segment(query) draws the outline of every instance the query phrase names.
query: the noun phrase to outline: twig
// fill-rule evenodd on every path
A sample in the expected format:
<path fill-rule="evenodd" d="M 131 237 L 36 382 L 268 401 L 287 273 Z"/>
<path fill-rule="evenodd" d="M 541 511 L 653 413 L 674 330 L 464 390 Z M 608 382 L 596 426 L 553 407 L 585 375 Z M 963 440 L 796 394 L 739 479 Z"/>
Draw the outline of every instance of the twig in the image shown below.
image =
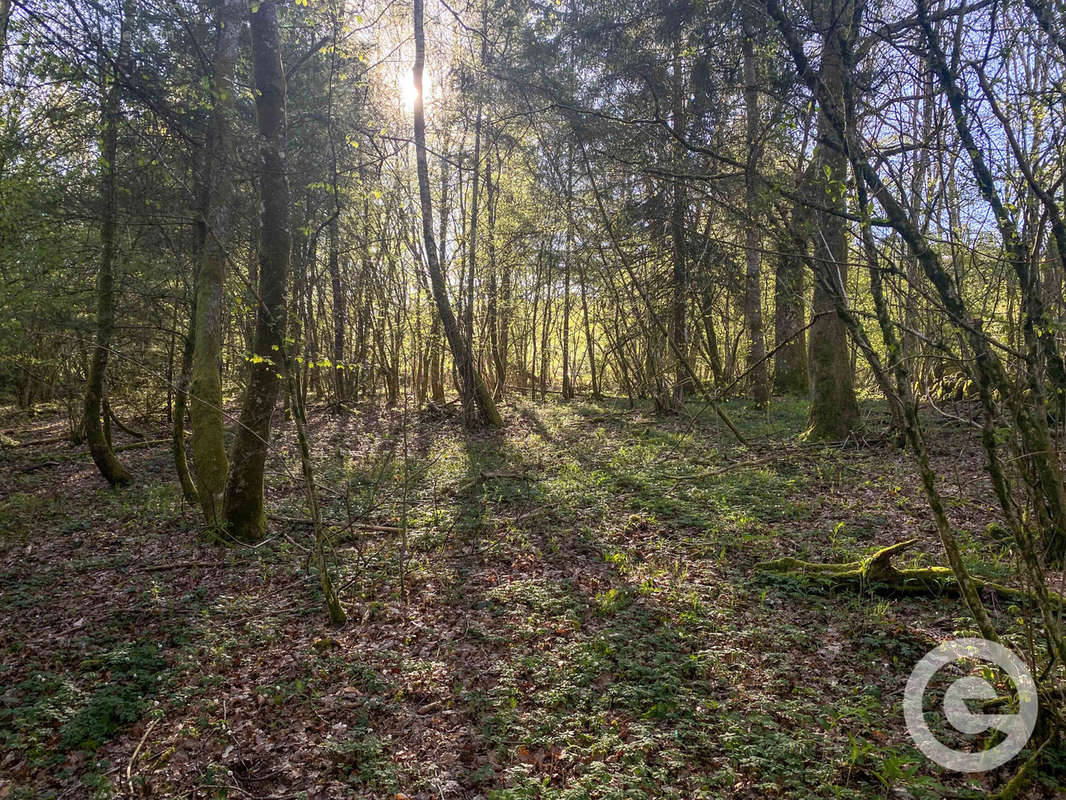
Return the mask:
<path fill-rule="evenodd" d="M 162 717 L 156 717 L 150 722 L 135 749 L 126 768 L 126 781 L 132 797 L 134 793 L 132 774 L 132 770 L 143 746 L 152 730 Z"/>

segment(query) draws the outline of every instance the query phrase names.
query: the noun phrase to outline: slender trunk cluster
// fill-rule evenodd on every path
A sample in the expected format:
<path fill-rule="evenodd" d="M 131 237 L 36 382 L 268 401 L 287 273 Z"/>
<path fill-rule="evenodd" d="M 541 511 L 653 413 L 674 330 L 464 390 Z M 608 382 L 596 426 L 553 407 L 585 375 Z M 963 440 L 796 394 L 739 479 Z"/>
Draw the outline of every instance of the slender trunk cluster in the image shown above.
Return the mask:
<path fill-rule="evenodd" d="M 422 0 L 414 0 L 413 15 L 415 46 L 415 57 L 413 66 L 414 98 L 414 132 L 425 257 L 433 294 L 443 329 L 449 344 L 459 377 L 461 397 L 468 420 L 494 427 L 501 427 L 503 423 L 492 397 L 474 362 L 470 342 L 463 339 L 450 303 L 434 239 L 431 195 L 430 190 L 423 95 L 423 75 L 425 59 L 425 43 Z"/>

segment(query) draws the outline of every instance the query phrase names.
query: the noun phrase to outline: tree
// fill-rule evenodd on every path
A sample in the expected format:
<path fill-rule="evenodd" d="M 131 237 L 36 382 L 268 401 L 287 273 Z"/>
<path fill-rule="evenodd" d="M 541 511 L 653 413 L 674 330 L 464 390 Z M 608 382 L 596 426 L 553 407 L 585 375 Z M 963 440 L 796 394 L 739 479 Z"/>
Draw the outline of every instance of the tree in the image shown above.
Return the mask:
<path fill-rule="evenodd" d="M 844 117 L 844 50 L 854 39 L 854 0 L 832 0 L 821 8 L 817 19 L 823 44 L 819 81 L 826 89 L 819 99 L 818 130 L 818 165 L 815 194 L 818 209 L 815 218 L 812 267 L 816 276 L 812 309 L 815 316 L 810 329 L 809 346 L 809 373 L 811 393 L 808 436 L 813 440 L 842 440 L 859 427 L 860 419 L 853 383 L 853 375 L 846 326 L 836 312 L 833 296 L 846 294 L 848 258 L 846 211 L 847 158 L 843 140 L 833 122 Z"/>
<path fill-rule="evenodd" d="M 135 0 L 124 0 L 119 21 L 119 40 L 116 55 L 109 69 L 101 69 L 102 83 L 106 90 L 102 106 L 101 194 L 102 212 L 100 227 L 100 258 L 97 282 L 96 332 L 84 398 L 84 430 L 93 460 L 103 476 L 113 486 L 128 484 L 133 478 L 118 460 L 112 448 L 106 409 L 106 376 L 115 327 L 114 273 L 116 257 L 116 238 L 117 216 L 116 178 L 119 158 L 118 128 L 121 123 L 124 72 L 128 66 L 131 30 L 136 9 Z"/>
<path fill-rule="evenodd" d="M 202 194 L 199 227 L 201 257 L 195 280 L 195 325 L 190 387 L 190 420 L 192 428 L 193 463 L 198 497 L 208 524 L 220 524 L 228 467 L 224 436 L 221 370 L 226 263 L 228 258 L 228 237 L 234 192 L 231 161 L 233 154 L 230 117 L 233 113 L 235 92 L 234 73 L 238 53 L 242 0 L 218 0 L 216 47 L 211 93 L 213 107 L 199 182 Z"/>
<path fill-rule="evenodd" d="M 286 294 L 291 254 L 290 197 L 285 155 L 287 124 L 286 76 L 282 64 L 276 0 L 265 0 L 251 14 L 251 37 L 259 139 L 258 173 L 261 209 L 261 225 L 259 243 L 259 278 L 254 349 L 250 373 L 234 440 L 224 498 L 224 520 L 229 533 L 238 541 L 255 542 L 264 536 L 266 524 L 264 505 L 264 467 L 270 441 L 271 421 L 277 400 L 284 362 L 282 351 L 287 317 Z"/>
<path fill-rule="evenodd" d="M 757 406 L 765 406 L 769 401 L 770 388 L 765 353 L 761 291 L 761 247 L 759 229 L 759 195 L 756 175 L 760 150 L 759 133 L 760 123 L 757 75 L 753 32 L 749 23 L 745 25 L 742 43 L 744 82 L 744 98 L 746 125 L 745 206 L 749 218 L 745 234 L 745 274 L 744 311 L 751 343 L 748 354 L 748 366 L 752 389 L 752 398 Z"/>
<path fill-rule="evenodd" d="M 449 301 L 434 238 L 426 140 L 424 105 L 422 93 L 425 56 L 425 40 L 423 20 L 423 0 L 414 0 L 413 13 L 415 56 L 412 70 L 415 95 L 413 104 L 414 134 L 424 246 L 424 255 L 433 293 L 441 323 L 449 343 L 459 377 L 461 398 L 468 421 L 501 428 L 503 423 L 491 395 L 474 362 L 470 342 L 463 339 Z"/>

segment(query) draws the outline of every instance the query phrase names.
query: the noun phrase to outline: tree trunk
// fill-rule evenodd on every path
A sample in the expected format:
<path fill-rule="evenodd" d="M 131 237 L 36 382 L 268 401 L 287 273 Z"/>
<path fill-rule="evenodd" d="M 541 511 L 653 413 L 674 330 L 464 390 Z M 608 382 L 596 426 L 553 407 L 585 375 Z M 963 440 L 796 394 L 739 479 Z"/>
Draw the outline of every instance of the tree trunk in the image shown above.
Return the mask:
<path fill-rule="evenodd" d="M 752 31 L 746 30 L 743 39 L 744 96 L 746 117 L 746 137 L 747 157 L 745 173 L 745 200 L 748 218 L 745 234 L 745 254 L 746 258 L 744 308 L 750 343 L 748 361 L 753 400 L 757 406 L 765 406 L 770 400 L 768 372 L 765 357 L 761 292 L 761 249 L 759 200 L 756 181 L 759 152 L 758 142 L 759 130 L 758 92 Z"/>
<path fill-rule="evenodd" d="M 781 252 L 776 256 L 774 296 L 774 330 L 777 349 L 774 359 L 774 389 L 778 394 L 800 396 L 808 393 L 809 389 L 806 335 L 803 330 L 805 319 L 805 278 L 804 267 L 808 253 L 810 214 L 804 203 L 797 201 L 786 221 L 790 235 L 780 243 Z M 801 183 L 800 193 L 807 184 L 805 178 Z M 813 168 L 807 173 L 812 174 Z"/>
<path fill-rule="evenodd" d="M 110 81 L 102 108 L 102 183 L 101 188 L 103 205 L 100 234 L 101 250 L 97 287 L 97 314 L 95 342 L 88 374 L 84 403 L 84 424 L 86 437 L 93 460 L 104 477 L 112 486 L 131 483 L 131 476 L 115 456 L 102 416 L 106 394 L 106 374 L 115 324 L 114 275 L 117 217 L 116 178 L 118 154 L 118 127 L 121 117 L 121 109 L 123 72 L 128 61 L 130 32 L 135 6 L 134 0 L 125 0 L 120 23 L 119 43 L 115 69 L 109 71 L 106 80 Z"/>
<path fill-rule="evenodd" d="M 470 342 L 463 340 L 450 304 L 434 240 L 432 209 L 430 192 L 422 85 L 425 54 L 425 41 L 423 23 L 423 0 L 413 0 L 413 22 L 415 42 L 415 56 L 413 68 L 413 80 L 416 94 L 413 109 L 415 146 L 425 254 L 433 292 L 444 331 L 447 336 L 460 379 L 461 398 L 467 419 L 495 427 L 502 427 L 503 422 L 487 387 L 474 366 Z"/>
<path fill-rule="evenodd" d="M 232 145 L 229 127 L 234 105 L 234 77 L 239 41 L 241 10 L 241 0 L 220 0 L 218 8 L 218 30 L 212 89 L 213 111 L 206 147 L 203 176 L 205 195 L 201 211 L 204 236 L 196 285 L 194 345 L 191 372 L 189 413 L 192 432 L 193 466 L 199 500 L 208 524 L 219 524 L 228 467 L 224 435 L 221 371 L 225 276 L 228 238 L 234 191 L 231 169 Z"/>
<path fill-rule="evenodd" d="M 496 207 L 497 200 L 492 170 L 491 145 L 486 160 L 485 177 L 487 215 L 488 285 L 486 313 L 494 380 L 493 396 L 496 401 L 502 397 L 506 370 L 505 359 L 501 349 L 501 330 L 499 308 L 499 285 L 497 271 L 495 239 Z"/>
<path fill-rule="evenodd" d="M 539 382 L 542 401 L 546 399 L 548 384 L 548 374 L 550 367 L 550 352 L 549 348 L 552 314 L 552 267 L 553 251 L 549 248 L 544 265 L 546 274 L 544 281 L 544 289 L 545 293 L 542 314 L 542 325 L 540 347 L 540 367 Z"/>
<path fill-rule="evenodd" d="M 672 284 L 671 313 L 669 335 L 671 339 L 672 361 L 674 365 L 673 387 L 669 401 L 672 408 L 678 411 L 683 410 L 686 397 L 691 391 L 691 381 L 684 360 L 688 354 L 687 308 L 688 294 L 688 271 L 684 225 L 687 202 L 687 194 L 683 182 L 676 178 L 672 190 L 672 202 L 670 222 L 673 279 Z M 675 52 L 672 65 L 673 75 L 672 97 L 673 103 L 671 126 L 676 136 L 683 137 L 685 129 L 684 88 L 680 60 Z"/>
<path fill-rule="evenodd" d="M 477 266 L 478 232 L 480 203 L 480 180 L 481 138 L 483 119 L 482 101 L 479 97 L 476 110 L 473 161 L 471 184 L 470 217 L 467 242 L 468 268 L 466 274 L 466 297 L 462 308 L 463 324 L 463 333 L 470 355 L 463 367 L 469 374 L 461 380 L 474 387 L 480 377 L 474 353 L 474 331 L 475 285 Z M 473 411 L 481 406 L 471 406 L 469 412 L 464 404 L 464 412 L 467 416 L 467 425 L 475 425 L 479 421 Z"/>
<path fill-rule="evenodd" d="M 285 169 L 286 119 L 286 81 L 281 59 L 276 0 L 263 0 L 251 17 L 251 35 L 260 148 L 259 170 L 261 215 L 259 300 L 257 313 L 254 358 L 232 451 L 232 467 L 227 481 L 224 504 L 225 520 L 231 534 L 240 541 L 253 542 L 261 540 L 265 532 L 263 475 L 271 428 L 271 419 L 276 403 L 283 366 L 281 355 L 286 321 L 286 291 L 291 253 L 289 184 Z"/>
<path fill-rule="evenodd" d="M 570 350 L 571 283 L 571 261 L 573 253 L 573 220 L 572 203 L 573 198 L 572 149 L 567 160 L 567 179 L 566 192 L 567 224 L 564 255 L 564 267 L 561 346 L 562 350 L 562 373 L 561 396 L 563 400 L 571 400 L 574 394 L 572 384 Z"/>
<path fill-rule="evenodd" d="M 185 500 L 191 504 L 199 505 L 199 498 L 197 488 L 190 472 L 185 444 L 185 422 L 188 400 L 189 383 L 193 354 L 193 344 L 194 330 L 189 330 L 183 341 L 182 355 L 180 369 L 175 389 L 174 408 L 172 419 L 172 453 L 176 470 Z M 193 301 L 192 318 L 195 319 L 195 295 Z"/>
<path fill-rule="evenodd" d="M 511 328 L 512 304 L 512 277 L 509 258 L 504 260 L 501 266 L 500 279 L 500 308 L 498 342 L 499 362 L 497 366 L 498 372 L 498 391 L 501 397 L 504 391 L 508 367 Z"/>
<path fill-rule="evenodd" d="M 818 116 L 819 170 L 816 176 L 819 200 L 828 210 L 816 212 L 817 228 L 814 235 L 814 266 L 817 271 L 812 312 L 817 316 L 810 329 L 809 374 L 811 389 L 808 436 L 812 440 L 841 440 L 858 427 L 860 420 L 853 384 L 853 377 L 845 324 L 835 312 L 833 294 L 826 286 L 832 286 L 844 298 L 847 273 L 847 250 L 845 213 L 845 184 L 847 177 L 847 162 L 841 137 L 834 128 L 833 119 L 843 119 L 844 66 L 841 37 L 853 35 L 848 31 L 841 31 L 840 26 L 850 26 L 852 0 L 833 0 L 824 11 L 823 48 L 821 79 L 827 90 L 824 96 L 835 106 L 829 110 L 821 102 Z"/>
<path fill-rule="evenodd" d="M 4 57 L 6 50 L 7 37 L 11 10 L 11 0 L 0 0 L 0 71 L 2 71 Z"/>
<path fill-rule="evenodd" d="M 595 340 L 590 321 L 587 294 L 587 271 L 586 264 L 583 264 L 580 273 L 580 288 L 583 320 L 586 340 L 586 346 L 590 369 L 591 394 L 592 398 L 597 400 L 601 399 L 600 378 L 597 369 L 595 346 Z"/>
<path fill-rule="evenodd" d="M 707 346 L 707 353 L 713 380 L 716 385 L 721 386 L 724 378 L 722 357 L 713 315 L 714 305 L 711 291 L 708 286 L 704 286 L 702 294 L 702 304 L 701 313 Z"/>
<path fill-rule="evenodd" d="M 371 387 L 373 382 L 372 372 L 366 363 L 369 349 L 367 328 L 370 324 L 372 312 L 371 278 L 372 268 L 370 249 L 371 236 L 369 191 L 364 161 L 360 160 L 358 166 L 359 182 L 363 192 L 363 201 L 361 225 L 360 274 L 357 299 L 363 301 L 358 306 L 358 321 L 356 329 L 355 374 L 354 379 L 348 387 L 353 401 L 357 401 L 369 376 Z"/>
<path fill-rule="evenodd" d="M 329 269 L 331 282 L 333 335 L 332 354 L 335 402 L 338 408 L 347 399 L 345 356 L 345 337 L 347 326 L 347 303 L 342 284 L 339 260 L 339 241 L 338 220 L 336 214 L 329 223 Z"/>
<path fill-rule="evenodd" d="M 533 296 L 530 334 L 529 338 L 531 351 L 529 362 L 530 399 L 535 401 L 537 388 L 536 372 L 537 368 L 537 318 L 540 301 L 541 269 L 542 253 L 538 253 L 535 263 L 533 286 Z"/>
<path fill-rule="evenodd" d="M 433 319 L 431 327 L 431 369 L 430 384 L 432 399 L 441 406 L 445 401 L 444 376 L 444 356 L 441 338 L 441 329 L 439 312 L 435 305 L 432 311 Z M 448 160 L 442 156 L 440 165 L 441 171 L 441 200 L 439 214 L 439 225 L 438 260 L 443 274 L 447 256 L 447 226 L 450 213 L 449 202 Z M 432 298 L 432 287 L 430 293 Z"/>

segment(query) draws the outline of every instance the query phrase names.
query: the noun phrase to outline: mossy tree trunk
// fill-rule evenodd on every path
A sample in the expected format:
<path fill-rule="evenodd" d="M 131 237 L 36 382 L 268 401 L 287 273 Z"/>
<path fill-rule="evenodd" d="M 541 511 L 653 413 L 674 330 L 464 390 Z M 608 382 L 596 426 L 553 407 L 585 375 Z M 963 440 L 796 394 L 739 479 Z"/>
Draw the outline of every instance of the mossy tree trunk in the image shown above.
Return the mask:
<path fill-rule="evenodd" d="M 239 41 L 242 0 L 219 0 L 217 12 L 217 42 L 211 89 L 213 109 L 203 162 L 202 239 L 196 285 L 194 342 L 189 393 L 189 411 L 192 434 L 193 467 L 199 500 L 208 524 L 219 524 L 228 468 L 225 446 L 221 373 L 225 281 L 228 237 L 233 200 L 232 149 L 229 120 L 234 107 L 234 77 Z"/>
<path fill-rule="evenodd" d="M 842 440 L 859 427 L 860 419 L 853 383 L 853 374 L 844 321 L 835 312 L 834 293 L 845 296 L 848 256 L 845 211 L 847 161 L 842 143 L 831 118 L 843 118 L 844 65 L 842 51 L 845 41 L 851 39 L 851 10 L 854 0 L 831 0 L 822 8 L 822 61 L 820 78 L 827 90 L 819 101 L 818 137 L 819 167 L 815 196 L 822 210 L 816 212 L 813 267 L 817 271 L 812 308 L 816 316 L 810 330 L 809 353 L 809 372 L 811 399 L 807 436 L 811 440 Z"/>
<path fill-rule="evenodd" d="M 833 585 L 850 586 L 861 589 L 883 589 L 904 594 L 960 594 L 964 596 L 970 591 L 976 597 L 979 590 L 1013 602 L 1032 603 L 1037 599 L 1033 593 L 967 575 L 965 590 L 953 568 L 934 566 L 930 567 L 898 568 L 891 562 L 893 557 L 914 546 L 918 540 L 910 539 L 881 549 L 868 557 L 848 562 L 810 562 L 788 557 L 761 563 L 755 566 L 761 571 L 801 576 Z M 987 615 L 981 628 L 983 637 L 995 640 L 996 634 Z M 1051 604 L 1058 609 L 1066 608 L 1066 602 L 1060 594 L 1049 595 Z"/>
<path fill-rule="evenodd" d="M 224 499 L 224 517 L 229 533 L 239 541 L 254 542 L 263 539 L 266 525 L 263 478 L 273 416 L 284 367 L 281 354 L 286 323 L 286 293 L 291 254 L 290 193 L 285 161 L 286 129 L 286 82 L 281 57 L 276 0 L 263 0 L 251 16 L 251 35 L 260 150 L 259 173 L 261 213 L 259 292 L 253 361 L 232 450 L 231 464 Z"/>
<path fill-rule="evenodd" d="M 193 352 L 194 331 L 190 329 L 184 337 L 180 367 L 175 390 L 171 437 L 172 454 L 176 470 L 185 500 L 194 505 L 199 505 L 198 492 L 189 467 L 185 442 L 185 421 L 188 405 L 189 384 Z M 195 293 L 193 299 L 192 316 L 195 320 Z"/>

